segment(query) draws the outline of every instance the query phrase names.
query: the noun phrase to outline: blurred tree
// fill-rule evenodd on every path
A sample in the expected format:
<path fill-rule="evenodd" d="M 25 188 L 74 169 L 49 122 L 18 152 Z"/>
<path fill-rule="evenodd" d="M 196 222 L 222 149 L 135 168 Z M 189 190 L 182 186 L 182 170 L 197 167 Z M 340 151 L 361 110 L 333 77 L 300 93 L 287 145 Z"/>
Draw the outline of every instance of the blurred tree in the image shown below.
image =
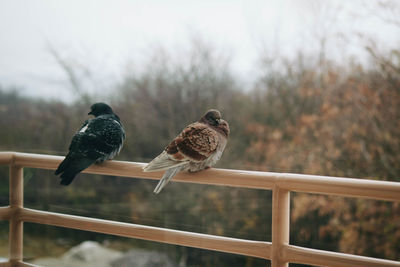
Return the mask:
<path fill-rule="evenodd" d="M 255 92 L 259 103 L 255 104 L 253 120 L 247 124 L 247 133 L 251 140 L 245 156 L 250 168 L 266 170 L 376 179 L 399 181 L 400 173 L 400 97 L 398 88 L 400 88 L 399 56 L 398 51 L 380 54 L 376 48 L 368 46 L 372 64 L 369 68 L 356 64 L 350 65 L 347 71 L 331 63 L 326 64 L 327 68 L 322 77 L 322 83 L 317 77 L 314 67 L 303 64 L 301 55 L 296 61 L 288 64 L 284 61 L 278 66 L 285 67 L 283 71 L 271 71 L 271 65 L 265 66 L 265 74 L 259 81 Z M 357 201 L 350 200 L 330 202 L 328 197 L 315 196 L 301 197 L 294 195 L 293 200 L 293 210 L 292 219 L 295 225 L 291 239 L 294 243 L 317 248 L 339 250 L 352 253 L 378 256 L 393 259 L 399 259 L 399 230 L 395 223 L 400 215 L 397 205 L 390 205 L 386 203 Z M 394 237 L 383 242 L 385 234 Z M 386 229 L 374 234 L 372 229 Z"/>

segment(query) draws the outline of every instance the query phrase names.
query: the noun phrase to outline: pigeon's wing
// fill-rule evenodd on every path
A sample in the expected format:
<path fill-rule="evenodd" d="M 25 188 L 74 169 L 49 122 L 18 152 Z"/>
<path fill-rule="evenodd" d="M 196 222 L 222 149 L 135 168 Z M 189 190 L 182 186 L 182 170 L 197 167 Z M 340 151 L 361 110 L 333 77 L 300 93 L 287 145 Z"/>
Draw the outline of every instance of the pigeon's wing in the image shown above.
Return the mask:
<path fill-rule="evenodd" d="M 91 121 L 89 118 L 87 121 L 86 119 L 80 128 L 79 128 L 78 132 L 85 132 L 87 128 L 90 121 Z"/>
<path fill-rule="evenodd" d="M 112 158 L 115 154 L 119 152 L 125 137 L 125 133 L 120 123 L 109 118 L 103 118 L 97 117 L 97 118 L 86 121 L 73 137 L 69 149 L 69 153 L 56 170 L 55 174 L 57 175 L 61 173 L 61 184 L 66 185 L 70 184 L 76 175 L 94 163 L 103 161 Z"/>
<path fill-rule="evenodd" d="M 97 160 L 98 157 L 103 156 L 94 149 L 96 140 L 95 136 L 87 134 L 81 130 L 87 128 L 87 125 L 85 125 L 74 135 L 69 148 L 69 152 L 65 158 L 58 167 L 56 171 L 55 170 L 55 175 L 68 171 L 71 174 L 68 176 L 72 176 L 72 172 L 76 174 L 86 168 Z"/>
<path fill-rule="evenodd" d="M 213 154 L 214 154 L 218 146 L 218 136 L 215 130 L 212 129 L 208 126 L 202 123 L 197 122 L 188 126 L 168 145 L 164 151 L 147 165 L 144 167 L 144 171 L 159 171 L 186 164 L 190 162 L 201 162 L 205 160 Z"/>
<path fill-rule="evenodd" d="M 69 152 L 65 158 L 59 165 L 55 172 L 55 176 L 67 170 L 72 165 L 76 165 L 72 162 L 74 161 L 78 161 L 83 158 L 85 158 L 85 155 L 80 155 L 80 150 L 79 148 L 83 134 L 81 133 L 84 133 L 88 127 L 88 125 L 91 120 L 86 120 L 79 129 L 78 131 L 73 137 L 69 147 Z"/>
<path fill-rule="evenodd" d="M 70 152 L 86 156 L 91 159 L 100 160 L 110 159 L 118 153 L 122 146 L 125 136 L 124 130 L 121 124 L 117 121 L 111 118 L 105 118 L 97 117 L 97 118 L 90 120 L 88 124 L 84 125 L 75 135 L 70 146 Z"/>
<path fill-rule="evenodd" d="M 167 148 L 167 153 L 171 155 L 175 159 L 179 160 L 183 157 L 192 161 L 204 161 L 214 153 L 217 148 L 219 139 L 217 132 L 210 127 L 202 123 L 193 123 L 184 129 L 180 135 L 176 138 L 171 143 Z"/>

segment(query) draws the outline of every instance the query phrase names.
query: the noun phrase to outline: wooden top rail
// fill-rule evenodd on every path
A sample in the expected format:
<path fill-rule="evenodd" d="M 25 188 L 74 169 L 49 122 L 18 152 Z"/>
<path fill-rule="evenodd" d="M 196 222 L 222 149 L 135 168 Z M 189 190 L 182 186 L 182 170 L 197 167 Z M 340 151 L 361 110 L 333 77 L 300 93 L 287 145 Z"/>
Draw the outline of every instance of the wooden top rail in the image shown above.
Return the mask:
<path fill-rule="evenodd" d="M 0 207 L 0 220 L 9 220 L 11 216 L 12 212 L 12 210 L 8 207 Z"/>
<path fill-rule="evenodd" d="M 276 184 L 281 188 L 291 191 L 323 194 L 352 197 L 357 197 L 393 201 L 400 201 L 400 183 L 383 181 L 311 175 L 267 172 L 235 170 L 221 169 L 212 168 L 195 174 L 184 172 L 180 172 L 172 181 L 237 187 L 259 189 L 267 189 L 272 190 Z M 83 172 L 88 173 L 137 178 L 153 179 L 157 180 L 161 178 L 163 172 L 143 172 L 142 167 L 146 164 L 142 163 L 118 161 L 113 160 L 89 167 Z M 58 156 L 32 154 L 15 152 L 0 152 L 0 165 L 12 165 L 25 167 L 55 170 L 64 157 Z"/>

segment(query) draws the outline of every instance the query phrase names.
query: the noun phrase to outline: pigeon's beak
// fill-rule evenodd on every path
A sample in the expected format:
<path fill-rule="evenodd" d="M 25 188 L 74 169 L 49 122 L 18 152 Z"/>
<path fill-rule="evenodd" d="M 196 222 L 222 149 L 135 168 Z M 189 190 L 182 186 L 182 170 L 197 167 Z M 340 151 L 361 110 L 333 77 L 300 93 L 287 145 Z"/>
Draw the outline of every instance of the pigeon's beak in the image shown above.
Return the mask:
<path fill-rule="evenodd" d="M 93 115 L 93 112 L 91 111 L 87 114 L 89 115 Z"/>
<path fill-rule="evenodd" d="M 221 119 L 216 119 L 216 120 L 219 126 L 220 122 L 221 124 Z"/>

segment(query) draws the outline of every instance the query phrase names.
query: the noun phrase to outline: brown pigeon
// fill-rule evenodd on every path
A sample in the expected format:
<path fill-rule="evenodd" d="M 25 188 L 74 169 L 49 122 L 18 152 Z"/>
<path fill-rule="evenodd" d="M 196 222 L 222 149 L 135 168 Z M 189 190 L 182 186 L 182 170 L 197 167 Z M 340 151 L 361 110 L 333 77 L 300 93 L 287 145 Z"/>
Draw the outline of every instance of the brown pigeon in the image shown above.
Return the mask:
<path fill-rule="evenodd" d="M 144 167 L 143 171 L 148 172 L 166 170 L 166 171 L 154 190 L 154 194 L 158 194 L 167 183 L 180 171 L 187 170 L 190 172 L 197 172 L 215 165 L 220 158 L 225 148 L 230 131 L 228 123 L 221 118 L 221 113 L 217 110 L 211 109 L 198 121 L 189 125 L 165 148 L 163 152 Z"/>

